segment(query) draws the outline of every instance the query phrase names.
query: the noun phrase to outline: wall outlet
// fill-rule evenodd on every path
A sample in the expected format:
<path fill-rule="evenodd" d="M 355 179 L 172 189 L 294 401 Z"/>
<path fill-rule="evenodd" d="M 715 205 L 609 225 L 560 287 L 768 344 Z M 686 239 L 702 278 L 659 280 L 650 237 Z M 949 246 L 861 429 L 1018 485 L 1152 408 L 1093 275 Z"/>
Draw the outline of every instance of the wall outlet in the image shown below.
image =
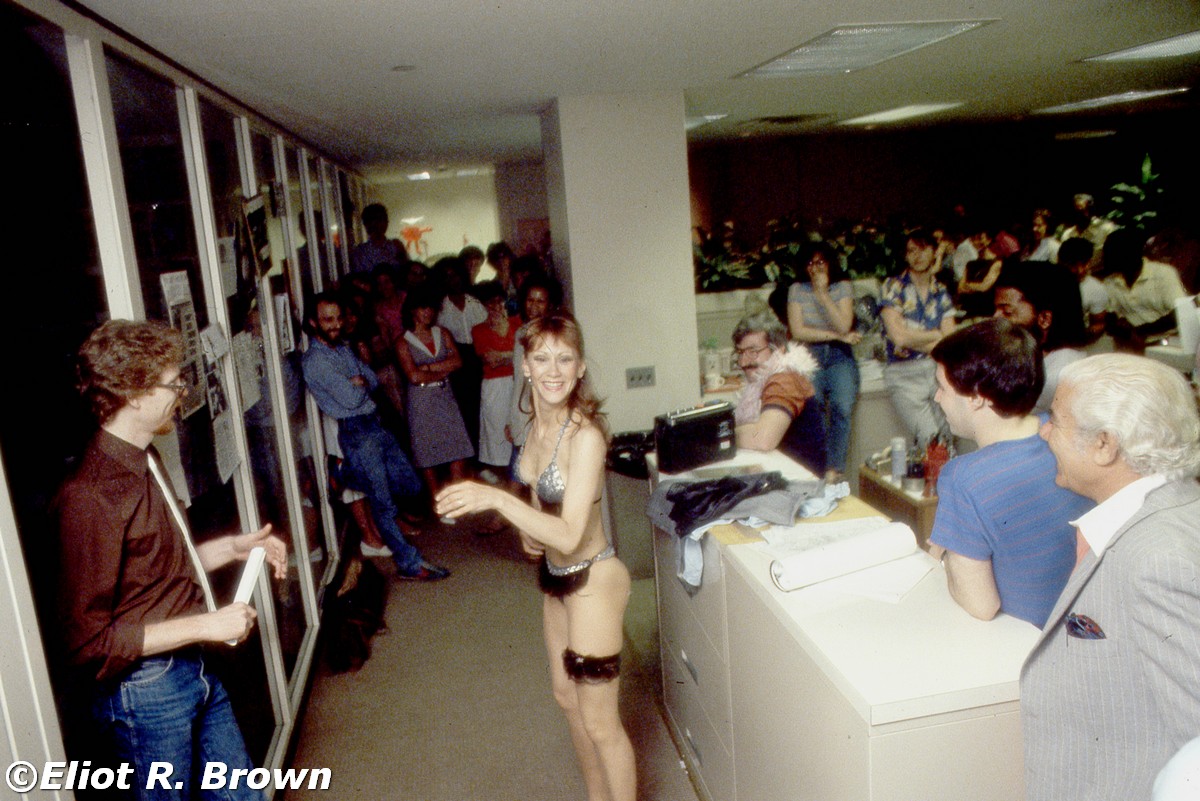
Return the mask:
<path fill-rule="evenodd" d="M 632 367 L 626 369 L 626 385 L 627 389 L 650 387 L 655 386 L 655 371 L 653 366 L 646 366 L 644 367 Z"/>

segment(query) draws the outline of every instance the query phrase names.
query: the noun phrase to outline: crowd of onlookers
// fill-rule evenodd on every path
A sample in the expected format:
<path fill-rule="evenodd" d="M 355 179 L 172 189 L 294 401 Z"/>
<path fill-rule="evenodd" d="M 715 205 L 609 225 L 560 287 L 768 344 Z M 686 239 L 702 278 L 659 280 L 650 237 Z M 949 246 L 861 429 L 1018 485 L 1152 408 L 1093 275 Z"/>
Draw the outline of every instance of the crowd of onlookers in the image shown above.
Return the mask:
<path fill-rule="evenodd" d="M 1200 662 L 1200 557 L 1194 519 L 1200 508 L 1200 417 L 1195 390 L 1177 368 L 1139 354 L 1197 311 L 1190 292 L 1196 274 L 1177 238 L 1166 237 L 1148 246 L 1144 233 L 1097 216 L 1088 196 L 1078 196 L 1072 217 L 1056 229 L 1045 211 L 1036 212 L 1027 238 L 980 224 L 959 225 L 960 235 L 917 228 L 903 231 L 902 262 L 884 275 L 876 305 L 885 343 L 884 384 L 911 443 L 926 452 L 925 469 L 938 451 L 936 514 L 925 547 L 941 564 L 950 597 L 973 617 L 987 621 L 1003 613 L 1042 630 L 1021 670 L 1020 697 L 1026 791 L 1030 799 L 1193 799 L 1200 772 Z M 738 447 L 786 452 L 829 480 L 841 480 L 859 377 L 859 305 L 847 273 L 847 242 L 817 241 L 772 248 L 771 256 L 794 260 L 764 308 L 746 316 L 733 331 L 733 346 L 747 383 L 734 412 Z M 974 449 L 949 458 L 950 436 L 974 443 Z"/>
<path fill-rule="evenodd" d="M 994 316 L 1007 319 L 1031 331 L 1041 348 L 1046 381 L 1035 411 L 1047 412 L 1059 370 L 1090 352 L 1114 350 L 1138 353 L 1176 329 L 1176 302 L 1195 292 L 1200 246 L 1176 230 L 1162 230 L 1152 237 L 1098 215 L 1092 197 L 1078 194 L 1060 223 L 1048 209 L 1034 209 L 1026 224 L 1000 225 L 956 210 L 948 224 L 927 228 L 904 227 L 889 232 L 865 222 L 820 235 L 794 223 L 774 221 L 762 248 L 745 248 L 729 223 L 715 238 L 698 229 L 697 264 L 733 259 L 749 270 L 752 264 L 777 283 L 767 302 L 792 341 L 802 342 L 819 364 L 809 377 L 825 446 L 824 468 L 833 479 L 844 474 L 850 422 L 860 385 L 856 359 L 868 354 L 854 349 L 867 329 L 881 330 L 884 383 L 909 440 L 922 449 L 932 441 L 950 439 L 945 420 L 933 397 L 937 389 L 930 352 L 941 339 L 967 323 Z M 881 278 L 878 296 L 864 302 L 851 277 Z M 759 321 L 755 332 L 769 328 Z"/>
<path fill-rule="evenodd" d="M 471 477 L 511 487 L 511 468 L 524 437 L 530 408 L 513 376 L 521 374 L 520 328 L 562 304 L 561 289 L 542 257 L 532 254 L 517 257 L 505 242 L 494 243 L 485 251 L 470 245 L 456 255 L 438 258 L 430 265 L 410 258 L 402 242 L 387 237 L 388 217 L 383 205 L 371 204 L 361 215 L 369 238 L 352 251 L 352 271 L 331 291 L 312 301 L 308 320 L 309 334 L 335 351 L 344 346 L 377 378 L 378 386 L 368 388 L 372 410 L 420 477 L 420 493 L 401 488 L 400 496 L 414 496 L 398 513 L 412 526 L 429 519 L 431 499 L 442 486 Z M 363 535 L 363 553 L 373 557 L 396 550 L 373 520 L 368 483 L 349 470 L 349 501 Z M 362 416 L 365 406 L 343 409 L 331 402 L 324 415 L 341 423 Z M 323 303 L 342 316 L 335 330 L 323 322 L 317 310 Z M 499 527 L 498 521 L 481 521 L 476 530 L 489 531 Z M 331 450 L 340 445 L 330 436 Z"/>

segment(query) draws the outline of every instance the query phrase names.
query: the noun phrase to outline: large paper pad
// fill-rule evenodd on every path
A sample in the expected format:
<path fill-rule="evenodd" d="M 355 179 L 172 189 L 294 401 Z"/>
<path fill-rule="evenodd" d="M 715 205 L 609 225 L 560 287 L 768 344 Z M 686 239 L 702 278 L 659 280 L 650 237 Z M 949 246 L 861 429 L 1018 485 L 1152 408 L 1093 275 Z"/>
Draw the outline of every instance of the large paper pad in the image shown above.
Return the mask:
<path fill-rule="evenodd" d="M 772 561 L 770 568 L 772 578 L 779 590 L 790 591 L 895 560 L 916 552 L 918 548 L 916 538 L 911 528 L 902 523 L 882 523 L 871 526 L 846 526 L 839 524 L 811 524 L 796 526 L 791 530 L 787 549 L 789 553 Z"/>
<path fill-rule="evenodd" d="M 255 547 L 251 551 L 245 563 L 234 598 L 234 603 L 249 603 L 251 599 L 265 560 L 265 549 L 261 547 Z M 230 645 L 236 645 L 237 639 L 226 641 Z"/>
<path fill-rule="evenodd" d="M 254 547 L 247 559 L 235 594 L 234 602 L 249 603 L 252 596 L 265 559 L 265 549 L 261 547 Z"/>

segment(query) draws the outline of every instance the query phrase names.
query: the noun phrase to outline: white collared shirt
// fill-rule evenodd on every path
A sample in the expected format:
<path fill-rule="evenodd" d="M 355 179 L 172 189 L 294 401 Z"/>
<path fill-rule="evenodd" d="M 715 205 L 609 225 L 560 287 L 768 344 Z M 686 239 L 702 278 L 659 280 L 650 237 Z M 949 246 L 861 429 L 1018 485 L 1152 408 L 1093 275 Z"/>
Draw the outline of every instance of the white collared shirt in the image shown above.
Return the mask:
<path fill-rule="evenodd" d="M 1117 532 L 1143 505 L 1146 497 L 1150 492 L 1166 483 L 1166 477 L 1159 474 L 1140 478 L 1124 487 L 1081 517 L 1070 523 L 1076 526 L 1097 558 L 1104 552 Z"/>
<path fill-rule="evenodd" d="M 486 309 L 479 300 L 469 294 L 466 295 L 463 309 L 459 310 L 448 297 L 444 300 L 437 318 L 437 324 L 448 330 L 458 345 L 473 345 L 472 328 L 488 319 Z"/>

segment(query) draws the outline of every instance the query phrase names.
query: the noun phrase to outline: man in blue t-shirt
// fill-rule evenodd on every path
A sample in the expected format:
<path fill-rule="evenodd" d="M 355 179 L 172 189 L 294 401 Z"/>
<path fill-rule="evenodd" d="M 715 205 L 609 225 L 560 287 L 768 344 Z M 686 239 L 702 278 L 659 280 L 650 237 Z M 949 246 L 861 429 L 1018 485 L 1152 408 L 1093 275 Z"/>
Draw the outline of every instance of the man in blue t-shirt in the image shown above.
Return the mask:
<path fill-rule="evenodd" d="M 951 460 L 941 471 L 938 482 L 939 503 L 930 540 L 930 552 L 944 561 L 950 594 L 971 615 L 988 621 L 1001 611 L 1042 627 L 1076 563 L 1074 520 L 1093 507 L 1092 501 L 1056 485 L 1056 460 L 1038 431 L 1042 421 L 1030 413 L 1044 383 L 1043 361 L 1037 343 L 1027 331 L 1003 319 L 989 319 L 961 330 L 941 340 L 930 353 L 936 364 L 937 400 L 954 435 L 975 440 L 978 450 Z"/>

